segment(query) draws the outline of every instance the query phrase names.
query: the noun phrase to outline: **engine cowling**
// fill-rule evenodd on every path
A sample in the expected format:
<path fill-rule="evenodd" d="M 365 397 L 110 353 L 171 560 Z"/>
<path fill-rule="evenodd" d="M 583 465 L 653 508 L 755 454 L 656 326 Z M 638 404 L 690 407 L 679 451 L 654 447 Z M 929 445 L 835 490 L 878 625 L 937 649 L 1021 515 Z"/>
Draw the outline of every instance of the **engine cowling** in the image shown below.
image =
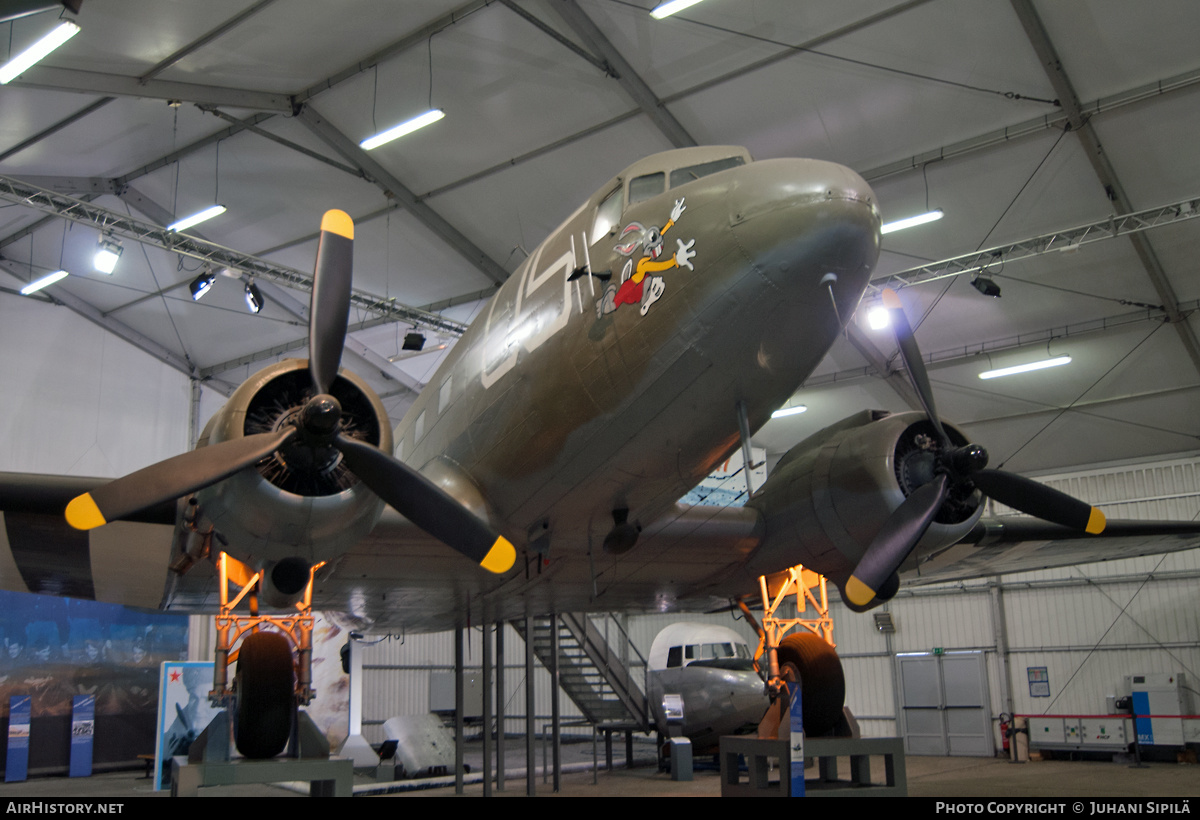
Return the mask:
<path fill-rule="evenodd" d="M 750 574 L 767 575 L 798 563 L 819 572 L 841 588 L 886 520 L 911 492 L 933 478 L 938 437 L 927 417 L 919 412 L 892 414 L 882 411 L 864 411 L 825 429 L 792 448 L 777 465 L 763 488 L 746 504 L 761 512 L 765 526 L 763 541 L 746 566 Z M 969 485 L 953 490 L 905 565 L 906 569 L 923 554 L 949 546 L 965 536 L 982 514 L 982 494 Z M 954 446 L 966 445 L 967 437 L 951 425 L 944 425 Z"/>
<path fill-rule="evenodd" d="M 338 556 L 370 532 L 378 520 L 385 504 L 342 464 L 341 452 L 332 447 L 310 447 L 299 435 L 272 456 L 196 494 L 202 516 L 228 541 L 227 551 L 254 567 L 296 557 L 312 564 Z M 243 383 L 207 424 L 197 447 L 279 429 L 292 422 L 314 392 L 307 360 L 288 359 L 269 366 Z M 341 429 L 345 435 L 366 441 L 391 454 L 393 447 L 390 419 L 374 391 L 352 372 L 342 370 L 328 391 L 342 404 Z"/>

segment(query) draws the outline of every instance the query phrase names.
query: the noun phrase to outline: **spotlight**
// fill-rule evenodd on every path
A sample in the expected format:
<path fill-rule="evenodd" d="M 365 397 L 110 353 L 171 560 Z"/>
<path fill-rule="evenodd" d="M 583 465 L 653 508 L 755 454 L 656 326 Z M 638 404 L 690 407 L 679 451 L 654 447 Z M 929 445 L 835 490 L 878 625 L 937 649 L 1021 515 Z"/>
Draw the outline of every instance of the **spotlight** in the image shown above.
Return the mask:
<path fill-rule="evenodd" d="M 426 337 L 420 333 L 415 331 L 407 332 L 402 345 L 402 350 L 413 351 L 419 351 L 423 349 L 426 341 Z"/>
<path fill-rule="evenodd" d="M 867 314 L 867 322 L 870 329 L 877 331 L 885 329 L 890 326 L 890 312 L 881 303 L 870 308 Z"/>
<path fill-rule="evenodd" d="M 110 275 L 114 272 L 117 263 L 123 251 L 120 243 L 108 237 L 102 237 L 99 241 L 99 247 L 93 259 L 94 268 L 99 272 Z"/>
<path fill-rule="evenodd" d="M 650 15 L 656 19 L 662 19 L 699 3 L 702 0 L 671 0 L 668 2 L 662 2 L 652 9 Z"/>
<path fill-rule="evenodd" d="M 189 287 L 193 301 L 198 301 L 210 290 L 215 280 L 215 276 L 210 270 L 206 269 L 190 283 Z M 247 298 L 249 303 L 249 293 L 247 290 Z"/>
<path fill-rule="evenodd" d="M 982 275 L 978 275 L 973 280 L 971 284 L 983 295 L 998 298 L 1001 296 L 1001 288 L 991 279 Z"/>
<path fill-rule="evenodd" d="M 245 297 L 248 308 L 252 314 L 258 314 L 264 306 L 265 301 L 261 293 L 257 287 L 252 281 L 245 284 Z"/>

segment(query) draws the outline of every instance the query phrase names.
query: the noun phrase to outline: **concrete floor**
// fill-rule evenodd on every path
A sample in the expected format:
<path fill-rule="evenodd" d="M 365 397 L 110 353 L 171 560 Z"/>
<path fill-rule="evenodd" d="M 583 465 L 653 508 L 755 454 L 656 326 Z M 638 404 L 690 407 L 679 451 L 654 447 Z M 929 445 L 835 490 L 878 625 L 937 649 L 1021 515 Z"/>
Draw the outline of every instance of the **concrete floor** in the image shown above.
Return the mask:
<path fill-rule="evenodd" d="M 1136 770 L 1126 763 L 1087 761 L 1047 761 L 1013 764 L 1001 759 L 909 757 L 906 761 L 909 796 L 947 798 L 980 797 L 1013 797 L 1144 798 L 1200 797 L 1200 767 L 1194 764 L 1153 763 Z M 624 768 L 623 750 L 618 746 L 615 769 L 610 772 L 601 770 L 594 780 L 590 765 L 592 751 L 590 742 L 564 746 L 564 766 L 574 769 L 588 765 L 587 771 L 566 771 L 558 793 L 539 776 L 536 783 L 537 796 L 595 797 L 599 796 L 718 797 L 721 791 L 718 771 L 698 765 L 692 782 L 673 782 L 668 775 L 658 773 L 649 744 L 637 744 L 634 769 Z M 101 774 L 88 778 L 44 777 L 22 783 L 0 784 L 0 800 L 41 799 L 168 797 L 169 791 L 154 792 L 139 770 Z M 455 797 L 453 778 L 425 782 L 421 788 L 386 794 L 379 793 L 397 784 L 375 784 L 366 778 L 356 778 L 356 795 L 376 794 L 389 797 Z M 307 795 L 303 789 L 275 785 L 218 787 L 202 790 L 202 795 L 298 797 Z M 495 796 L 525 797 L 523 744 L 510 739 L 507 788 Z M 482 784 L 472 782 L 465 787 L 465 796 L 482 796 Z M 466 758 L 478 772 L 480 754 L 471 749 Z M 873 764 L 873 772 L 883 768 Z"/>

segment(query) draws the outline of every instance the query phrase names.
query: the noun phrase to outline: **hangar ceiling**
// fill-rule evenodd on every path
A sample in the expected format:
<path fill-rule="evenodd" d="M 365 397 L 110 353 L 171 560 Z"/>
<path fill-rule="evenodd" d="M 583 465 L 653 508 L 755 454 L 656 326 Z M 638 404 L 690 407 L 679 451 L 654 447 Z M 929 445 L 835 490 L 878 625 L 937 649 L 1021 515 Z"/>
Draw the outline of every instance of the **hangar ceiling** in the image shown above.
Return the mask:
<path fill-rule="evenodd" d="M 650 0 L 353 0 L 212 0 L 202 4 L 136 0 L 83 0 L 79 36 L 0 90 L 0 299 L 52 298 L 222 392 L 279 355 L 304 355 L 306 283 L 322 211 L 341 207 L 358 223 L 349 366 L 372 383 L 397 422 L 445 351 L 397 360 L 405 332 L 420 325 L 433 346 L 452 343 L 495 287 L 574 208 L 622 167 L 649 153 L 694 143 L 744 144 L 756 158 L 806 156 L 846 163 L 872 182 L 886 221 L 941 207 L 943 220 L 886 236 L 874 286 L 897 284 L 927 358 L 941 413 L 990 449 L 993 463 L 1023 472 L 1197 450 L 1200 433 L 1200 280 L 1194 263 L 1200 239 L 1200 154 L 1194 146 L 1200 120 L 1200 5 L 1184 0 L 1131 4 L 1118 0 L 864 0 L 798 3 L 793 0 L 709 0 L 661 22 L 649 17 Z M 810 411 L 770 423 L 755 439 L 776 454 L 821 427 L 864 407 L 907 408 L 892 338 L 855 325 L 792 400 Z M 246 312 L 241 282 L 221 277 L 203 301 L 193 302 L 187 289 L 214 248 L 240 256 L 267 299 L 261 315 Z M 186 256 L 163 247 L 161 225 L 218 201 L 228 212 L 190 231 L 200 251 Z M 367 154 L 359 140 L 431 107 L 445 110 L 443 121 Z M 6 58 L 52 26 L 57 10 L 5 22 Z M 1072 355 L 1068 367 L 983 383 L 977 372 L 1046 356 Z M 128 238 L 132 233 L 112 277 L 91 270 L 101 224 Z M 73 274 L 34 297 L 16 295 L 23 284 L 61 266 Z M 1003 294 L 991 299 L 971 286 L 980 261 Z M 983 258 L 937 265 L 984 249 Z"/>

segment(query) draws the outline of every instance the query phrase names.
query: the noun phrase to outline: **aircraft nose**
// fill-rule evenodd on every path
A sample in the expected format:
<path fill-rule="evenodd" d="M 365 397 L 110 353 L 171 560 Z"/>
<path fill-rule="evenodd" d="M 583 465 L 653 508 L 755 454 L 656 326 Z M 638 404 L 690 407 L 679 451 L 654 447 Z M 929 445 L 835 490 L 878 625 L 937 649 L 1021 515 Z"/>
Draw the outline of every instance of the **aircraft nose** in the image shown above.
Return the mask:
<path fill-rule="evenodd" d="M 799 286 L 814 285 L 829 272 L 839 276 L 835 290 L 856 301 L 878 257 L 880 217 L 874 192 L 857 173 L 836 163 L 807 159 L 762 160 L 748 165 L 728 194 L 729 225 L 756 268 L 776 284 L 792 292 Z"/>

